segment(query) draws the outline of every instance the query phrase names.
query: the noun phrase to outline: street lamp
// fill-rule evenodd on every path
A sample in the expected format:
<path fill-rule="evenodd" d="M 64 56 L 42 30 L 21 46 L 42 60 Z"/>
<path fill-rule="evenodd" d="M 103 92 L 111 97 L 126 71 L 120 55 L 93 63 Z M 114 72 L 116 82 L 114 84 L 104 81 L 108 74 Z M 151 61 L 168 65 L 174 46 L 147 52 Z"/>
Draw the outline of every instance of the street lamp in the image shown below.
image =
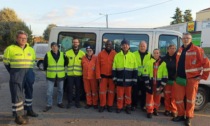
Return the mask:
<path fill-rule="evenodd" d="M 106 18 L 106 28 L 108 28 L 108 14 L 105 14 L 99 13 L 99 15 L 104 15 Z"/>

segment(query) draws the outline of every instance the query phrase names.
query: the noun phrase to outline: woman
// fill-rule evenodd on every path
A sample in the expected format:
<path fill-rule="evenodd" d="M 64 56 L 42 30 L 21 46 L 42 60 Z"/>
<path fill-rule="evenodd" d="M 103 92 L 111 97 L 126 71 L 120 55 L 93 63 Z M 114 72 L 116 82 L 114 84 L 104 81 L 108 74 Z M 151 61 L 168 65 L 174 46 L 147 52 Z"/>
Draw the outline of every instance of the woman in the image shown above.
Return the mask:
<path fill-rule="evenodd" d="M 85 88 L 86 98 L 86 103 L 87 101 L 85 108 L 88 109 L 93 105 L 93 106 L 96 110 L 98 106 L 98 86 L 97 84 L 95 71 L 96 61 L 97 57 L 93 54 L 93 48 L 91 46 L 87 46 L 86 48 L 86 52 L 87 52 L 85 56 L 82 59 L 83 74 L 84 90 Z"/>
<path fill-rule="evenodd" d="M 169 45 L 168 47 L 168 51 L 166 55 L 163 59 L 166 63 L 168 72 L 168 80 L 166 85 L 164 89 L 164 96 L 165 110 L 164 115 L 169 116 L 170 114 L 170 112 L 173 117 L 175 117 L 176 116 L 177 110 L 175 101 L 174 96 L 174 82 L 176 74 L 176 46 L 174 45 Z"/>
<path fill-rule="evenodd" d="M 146 94 L 146 104 L 147 114 L 147 118 L 152 118 L 152 114 L 156 115 L 156 116 L 160 115 L 158 113 L 158 111 L 160 104 L 161 95 L 160 95 L 165 85 L 166 85 L 168 74 L 166 66 L 166 64 L 160 57 L 160 50 L 158 49 L 154 49 L 153 52 L 153 58 L 150 59 L 145 66 L 145 68 L 143 72 L 143 74 L 145 81 L 145 85 L 147 93 Z"/>

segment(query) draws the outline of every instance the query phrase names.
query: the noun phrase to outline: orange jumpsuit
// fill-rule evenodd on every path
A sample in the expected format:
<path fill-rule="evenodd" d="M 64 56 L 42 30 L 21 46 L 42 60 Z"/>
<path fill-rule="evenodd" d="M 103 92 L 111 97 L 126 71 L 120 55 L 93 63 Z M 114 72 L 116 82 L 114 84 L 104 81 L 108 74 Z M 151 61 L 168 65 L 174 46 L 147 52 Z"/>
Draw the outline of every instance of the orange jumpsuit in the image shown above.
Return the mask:
<path fill-rule="evenodd" d="M 179 48 L 176 58 L 177 70 L 177 76 L 182 77 L 179 75 L 182 75 L 184 73 L 186 76 L 186 86 L 183 86 L 176 83 L 175 86 L 175 99 L 178 111 L 178 116 L 182 116 L 186 115 L 186 117 L 190 118 L 194 117 L 194 111 L 196 96 L 198 88 L 199 81 L 195 78 L 197 77 L 201 77 L 200 78 L 205 80 L 208 78 L 210 70 L 210 64 L 208 59 L 204 54 L 204 50 L 199 47 L 191 43 L 187 48 L 184 48 L 183 46 Z M 184 100 L 183 102 L 185 95 L 186 97 L 186 108 L 185 110 Z M 179 68 L 184 67 L 184 71 L 183 70 L 181 73 Z"/>
<path fill-rule="evenodd" d="M 108 52 L 104 50 L 102 50 L 98 55 L 96 66 L 96 79 L 101 79 L 99 86 L 99 90 L 100 106 L 103 107 L 106 105 L 110 106 L 114 106 L 113 105 L 115 94 L 115 87 L 114 83 L 112 79 L 112 66 L 114 58 L 114 57 L 116 54 L 116 53 L 113 49 L 108 55 Z M 108 97 L 107 95 L 108 93 Z"/>
<path fill-rule="evenodd" d="M 82 58 L 83 75 L 84 89 L 86 93 L 86 97 L 87 105 L 97 105 L 98 103 L 98 85 L 96 80 L 95 71 L 97 57 L 94 55 L 93 54 L 90 60 L 85 56 Z"/>

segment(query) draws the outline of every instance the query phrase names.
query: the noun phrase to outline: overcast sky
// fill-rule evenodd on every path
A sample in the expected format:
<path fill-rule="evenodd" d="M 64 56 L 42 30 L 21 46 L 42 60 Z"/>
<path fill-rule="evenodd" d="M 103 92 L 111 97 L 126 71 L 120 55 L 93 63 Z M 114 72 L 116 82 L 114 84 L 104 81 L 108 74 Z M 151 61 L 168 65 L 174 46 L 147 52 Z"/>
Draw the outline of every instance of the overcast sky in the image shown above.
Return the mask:
<path fill-rule="evenodd" d="M 38 36 L 43 34 L 43 32 L 49 24 L 53 23 L 60 26 L 65 26 L 88 27 L 106 27 L 106 19 L 104 15 L 99 15 L 99 13 L 108 14 L 108 21 L 109 27 L 140 28 L 149 28 L 169 25 L 172 20 L 171 17 L 174 15 L 176 7 L 179 7 L 183 12 L 187 9 L 192 9 L 193 19 L 195 19 L 196 12 L 210 7 L 210 0 L 147 0 L 73 0 L 24 0 L 0 0 L 0 9 L 7 7 L 15 10 L 19 18 L 21 18 L 29 27 L 30 25 L 34 35 Z"/>

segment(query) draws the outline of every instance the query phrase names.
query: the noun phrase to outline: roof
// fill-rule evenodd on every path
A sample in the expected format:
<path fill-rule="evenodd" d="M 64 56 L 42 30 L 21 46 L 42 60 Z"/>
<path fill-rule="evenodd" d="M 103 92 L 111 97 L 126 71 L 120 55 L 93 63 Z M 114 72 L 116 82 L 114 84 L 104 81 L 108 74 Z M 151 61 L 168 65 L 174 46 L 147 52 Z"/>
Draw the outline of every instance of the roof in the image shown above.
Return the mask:
<path fill-rule="evenodd" d="M 210 8 L 205 8 L 207 9 L 204 9 L 196 13 L 198 13 L 208 11 L 210 11 Z"/>

